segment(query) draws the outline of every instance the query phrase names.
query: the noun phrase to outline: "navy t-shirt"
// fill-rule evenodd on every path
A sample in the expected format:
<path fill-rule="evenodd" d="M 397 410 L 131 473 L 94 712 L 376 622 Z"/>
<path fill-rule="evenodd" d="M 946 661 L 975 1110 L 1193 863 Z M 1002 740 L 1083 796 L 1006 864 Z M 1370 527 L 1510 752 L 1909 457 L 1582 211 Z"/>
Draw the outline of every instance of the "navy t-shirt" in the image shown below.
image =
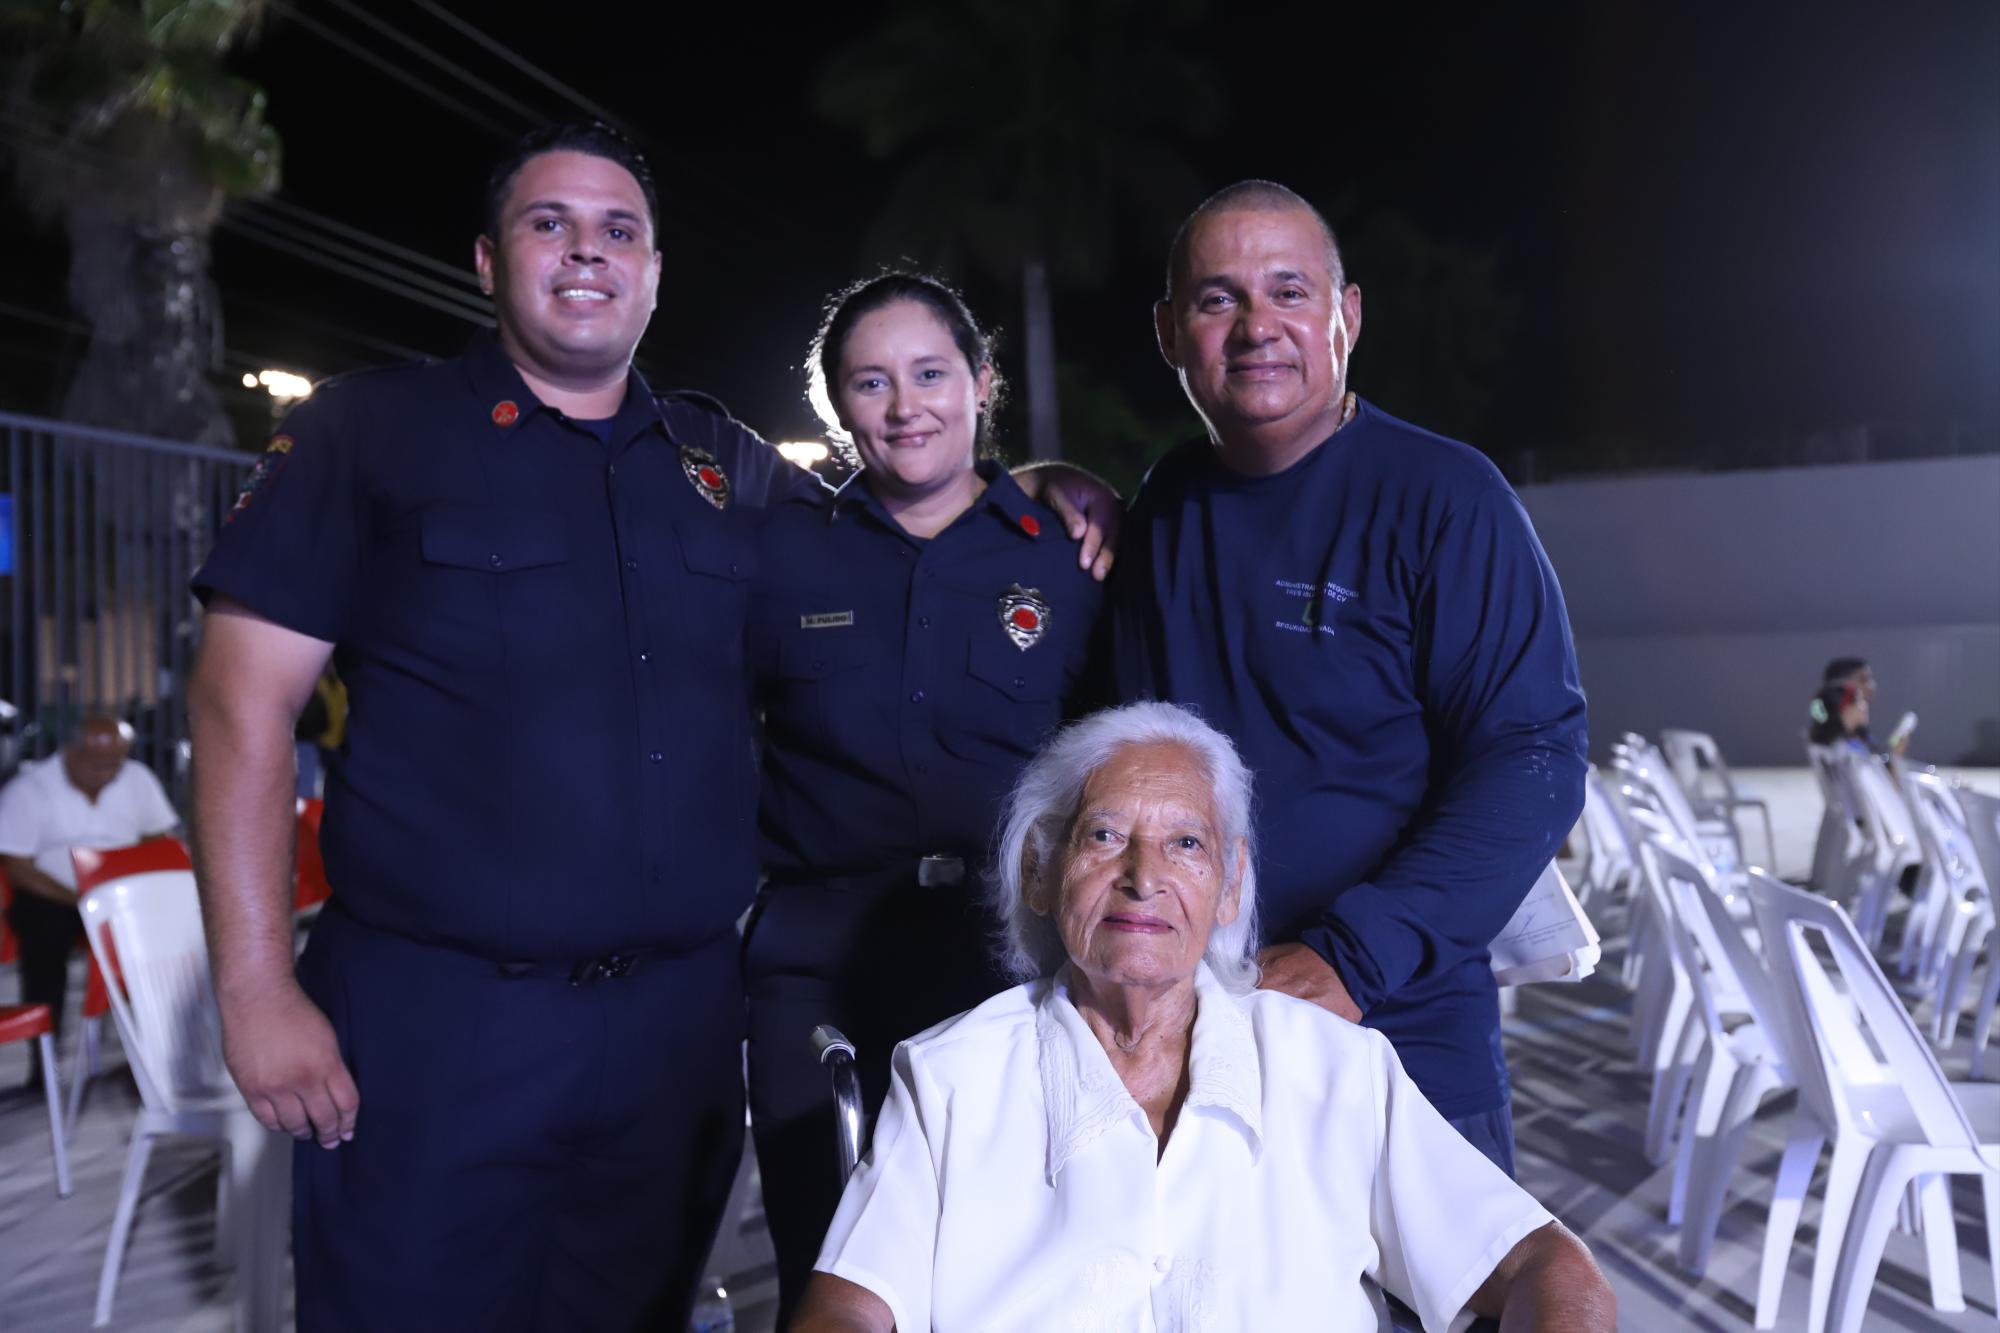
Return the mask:
<path fill-rule="evenodd" d="M 340 907 L 373 926 L 496 959 L 574 960 L 639 949 L 688 950 L 727 933 L 754 892 L 755 759 L 742 633 L 763 515 L 782 495 L 817 484 L 701 395 L 654 396 L 634 372 L 618 414 L 600 429 L 540 404 L 490 334 L 454 360 L 367 372 L 326 383 L 290 413 L 193 585 L 201 597 L 226 596 L 277 624 L 331 643 L 351 700 L 345 747 L 329 775 L 322 838 L 329 877 Z"/>
<path fill-rule="evenodd" d="M 974 868 L 986 859 L 1000 802 L 1042 739 L 1059 725 L 1083 672 L 1101 595 L 1054 512 L 1032 501 L 996 462 L 978 464 L 987 488 L 968 510 L 928 541 L 909 536 L 855 476 L 838 494 L 803 492 L 780 504 L 765 527 L 747 647 L 766 710 L 761 828 L 764 870 L 777 881 L 911 872 L 923 855 L 959 856 Z"/>
<path fill-rule="evenodd" d="M 1119 699 L 1154 697 L 1193 705 L 1235 740 L 1256 778 L 1259 906 L 1266 942 L 1304 941 L 1334 965 L 1371 1025 L 1389 1036 L 1414 1080 L 1447 1118 L 1482 1113 L 1503 1103 L 1508 1089 L 1487 947 L 1548 863 L 1580 812 L 1586 759 L 1585 710 L 1561 589 L 1516 495 L 1483 454 L 1395 419 L 1363 401 L 1352 422 L 1283 474 L 1251 479 L 1226 470 L 1205 441 L 1174 450 L 1154 468 L 1133 504 L 1108 601 L 1109 670 Z"/>

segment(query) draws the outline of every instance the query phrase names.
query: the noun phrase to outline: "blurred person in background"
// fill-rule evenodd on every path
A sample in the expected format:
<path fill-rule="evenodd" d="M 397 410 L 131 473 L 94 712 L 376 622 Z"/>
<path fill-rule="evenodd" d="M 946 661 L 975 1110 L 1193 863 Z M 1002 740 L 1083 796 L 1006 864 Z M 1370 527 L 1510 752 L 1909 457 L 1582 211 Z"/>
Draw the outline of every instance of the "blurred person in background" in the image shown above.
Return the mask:
<path fill-rule="evenodd" d="M 1849 740 L 1878 755 L 1891 754 L 1901 757 L 1905 752 L 1916 721 L 1913 714 L 1907 715 L 1884 744 L 1870 734 L 1872 708 L 1878 682 L 1870 664 L 1860 657 L 1842 657 L 1831 660 L 1824 669 L 1822 684 L 1808 708 L 1810 722 L 1808 738 L 1813 744 L 1830 745 Z"/>
<path fill-rule="evenodd" d="M 1050 510 L 1030 498 L 992 455 L 991 428 L 1002 388 L 985 332 L 954 290 L 925 275 L 888 272 L 834 296 L 807 357 L 809 397 L 857 471 L 838 492 L 796 492 L 777 506 L 764 528 L 747 645 L 765 717 L 760 830 L 764 883 L 744 942 L 750 1027 L 749 1094 L 765 1209 L 779 1263 L 782 1327 L 799 1298 L 841 1194 L 827 1131 L 835 1116 L 828 1077 L 807 1040 L 816 1024 L 832 1023 L 855 1043 L 868 1116 L 883 1102 L 894 1044 L 1012 984 L 993 966 L 977 885 L 1001 801 L 1042 737 L 1059 725 L 1082 671 L 1101 593 Z"/>
<path fill-rule="evenodd" d="M 157 776 L 130 757 L 133 731 L 122 719 L 95 714 L 83 720 L 77 735 L 56 756 L 26 763 L 0 793 L 0 863 L 13 889 L 7 920 L 20 941 L 21 1001 L 49 1004 L 58 1033 L 63 1023 L 70 952 L 81 930 L 71 848 L 116 848 L 173 832 L 181 822 Z M 38 1052 L 29 1083 L 38 1084 L 41 1075 Z"/>

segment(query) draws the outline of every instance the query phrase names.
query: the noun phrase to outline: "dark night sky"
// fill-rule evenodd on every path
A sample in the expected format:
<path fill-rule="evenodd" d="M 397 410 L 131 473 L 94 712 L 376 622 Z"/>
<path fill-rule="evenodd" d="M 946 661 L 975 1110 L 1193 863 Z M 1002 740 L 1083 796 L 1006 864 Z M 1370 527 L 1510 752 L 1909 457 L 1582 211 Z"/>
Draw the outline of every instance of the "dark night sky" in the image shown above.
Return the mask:
<path fill-rule="evenodd" d="M 1630 447 L 1657 463 L 1681 449 L 1870 422 L 1947 428 L 1990 448 L 2000 436 L 2000 4 L 1920 4 L 1466 6 L 1457 19 L 1432 6 L 1302 6 L 1275 19 L 1218 3 L 1195 39 L 1218 71 L 1227 117 L 1191 155 L 1212 187 L 1249 174 L 1285 181 L 1332 211 L 1370 305 L 1354 378 L 1369 393 L 1369 353 L 1412 321 L 1395 282 L 1371 282 L 1364 235 L 1391 214 L 1435 239 L 1493 254 L 1511 318 L 1473 440 L 1507 462 L 1525 448 L 1571 462 Z M 664 195 L 662 304 L 642 352 L 661 384 L 708 388 L 768 435 L 809 433 L 797 369 L 822 296 L 863 269 L 860 243 L 891 172 L 809 113 L 809 91 L 828 54 L 864 32 L 871 10 L 822 4 L 692 34 L 681 8 L 571 1 L 531 8 L 446 1 L 455 13 L 649 134 Z M 331 28 L 511 129 L 527 123 L 354 18 L 363 7 L 545 115 L 570 113 L 560 99 L 406 2 L 299 0 L 277 7 L 243 69 L 264 85 L 287 152 L 283 199 L 455 264 L 468 262 L 485 168 L 502 142 L 335 47 L 313 25 Z M 224 231 L 215 244 L 230 349 L 321 374 L 389 358 L 328 330 L 338 325 L 424 352 L 453 351 L 467 326 Z M 1152 347 L 1147 307 L 1157 291 L 1164 232 L 1141 226 L 1094 289 L 1058 291 L 1058 352 L 1119 390 L 1142 416 L 1185 434 L 1193 423 Z M 6 231 L 48 261 L 8 266 L 0 301 L 60 311 L 60 239 L 21 240 L 18 218 Z M 41 359 L 44 384 L 75 343 L 0 316 L 6 346 Z M 1014 293 L 973 280 L 968 291 L 987 318 L 1017 328 Z M 22 392 L 18 358 L 5 406 L 47 410 Z M 1423 401 L 1384 404 L 1423 423 Z"/>

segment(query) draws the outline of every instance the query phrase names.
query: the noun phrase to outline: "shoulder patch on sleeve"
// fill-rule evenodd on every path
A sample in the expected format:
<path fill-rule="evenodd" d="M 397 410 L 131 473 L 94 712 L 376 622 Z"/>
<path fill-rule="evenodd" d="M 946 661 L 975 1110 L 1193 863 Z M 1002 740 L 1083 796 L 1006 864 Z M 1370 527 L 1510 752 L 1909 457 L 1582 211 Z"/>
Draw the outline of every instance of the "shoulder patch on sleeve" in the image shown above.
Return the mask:
<path fill-rule="evenodd" d="M 248 507 L 258 493 L 278 475 L 294 446 L 294 438 L 287 434 L 274 435 L 247 475 L 225 520 L 225 524 Z"/>

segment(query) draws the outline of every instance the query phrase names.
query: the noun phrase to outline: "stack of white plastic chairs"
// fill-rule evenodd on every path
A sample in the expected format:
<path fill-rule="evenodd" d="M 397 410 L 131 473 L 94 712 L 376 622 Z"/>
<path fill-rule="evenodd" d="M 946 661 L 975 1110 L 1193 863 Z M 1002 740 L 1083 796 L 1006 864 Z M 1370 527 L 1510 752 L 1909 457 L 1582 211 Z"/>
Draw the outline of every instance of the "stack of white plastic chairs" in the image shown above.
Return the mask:
<path fill-rule="evenodd" d="M 1941 1182 L 1944 1174 L 1968 1172 L 1981 1177 L 1996 1282 L 2000 1277 L 2000 1084 L 1948 1084 L 1914 1025 L 1852 921 L 1840 907 L 1743 865 L 1734 832 L 1696 809 L 1657 747 L 1627 735 L 1596 779 L 1601 805 L 1618 824 L 1615 842 L 1586 815 L 1586 837 L 1634 854 L 1626 977 L 1634 990 L 1632 1044 L 1651 1081 L 1645 1143 L 1651 1161 L 1674 1164 L 1667 1220 L 1679 1228 L 1678 1261 L 1691 1274 L 1703 1273 L 1751 1122 L 1778 1093 L 1799 1089 L 1789 1144 L 1772 1197 L 1758 1279 L 1756 1327 L 1774 1328 L 1801 1205 L 1822 1147 L 1833 1144 L 1806 1315 L 1808 1333 L 1859 1328 L 1889 1227 L 1899 1221 L 1924 1241 L 1934 1309 L 1963 1310 L 1956 1235 Z M 1878 940 L 1885 896 L 1921 847 L 1924 879 L 1905 935 L 1911 970 L 1938 996 L 1939 1022 L 1956 1021 L 1979 955 L 1994 939 L 1988 869 L 1971 833 L 1982 818 L 1996 820 L 1989 842 L 2000 849 L 2000 806 L 1922 775 L 1910 778 L 1906 805 L 1884 767 L 1877 785 L 1859 761 L 1833 755 L 1827 769 L 1842 804 L 1829 822 L 1842 834 L 1835 885 L 1871 907 Z M 1836 958 L 1837 987 L 1807 944 L 1808 935 Z"/>
<path fill-rule="evenodd" d="M 1775 836 L 1768 804 L 1763 799 L 1744 795 L 1737 787 L 1716 741 L 1707 733 L 1682 729 L 1663 729 L 1660 734 L 1660 748 L 1697 814 L 1729 822 L 1734 827 L 1739 811 L 1754 811 L 1760 818 L 1767 864 L 1775 859 Z"/>

